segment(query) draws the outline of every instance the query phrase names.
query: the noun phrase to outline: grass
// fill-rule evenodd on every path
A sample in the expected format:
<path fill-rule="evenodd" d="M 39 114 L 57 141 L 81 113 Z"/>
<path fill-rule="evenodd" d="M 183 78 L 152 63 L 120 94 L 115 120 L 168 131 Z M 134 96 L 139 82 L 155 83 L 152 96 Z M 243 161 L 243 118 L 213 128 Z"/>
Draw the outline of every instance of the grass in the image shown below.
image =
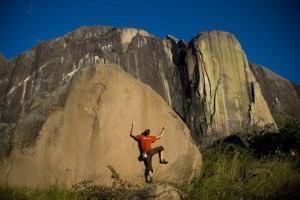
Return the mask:
<path fill-rule="evenodd" d="M 195 179 L 185 190 L 187 194 L 187 199 L 296 199 L 300 197 L 300 172 L 299 167 L 291 156 L 281 157 L 264 157 L 258 158 L 254 156 L 248 151 L 244 149 L 238 148 L 232 145 L 221 144 L 220 146 L 207 149 L 202 153 L 204 165 L 201 176 Z"/>
<path fill-rule="evenodd" d="M 138 186 L 130 182 L 125 181 L 121 179 L 117 171 L 111 165 L 107 165 L 111 173 L 112 182 L 112 186 L 96 185 L 91 181 L 85 180 L 77 184 L 73 185 L 71 190 L 66 190 L 53 186 L 43 189 L 22 187 L 4 186 L 0 186 L 0 200 L 32 200 L 30 199 L 39 200 L 104 200 L 117 199 L 115 200 L 123 199 L 127 199 L 131 195 L 135 194 L 142 198 L 144 195 L 138 190 Z"/>
<path fill-rule="evenodd" d="M 2 186 L 4 185 L 0 186 L 0 199 L 3 200 L 81 200 L 88 199 L 83 196 L 79 196 L 75 193 L 71 191 L 61 189 L 57 187 L 51 187 L 44 189 L 35 188 L 33 189 L 25 187 L 9 186 Z"/>

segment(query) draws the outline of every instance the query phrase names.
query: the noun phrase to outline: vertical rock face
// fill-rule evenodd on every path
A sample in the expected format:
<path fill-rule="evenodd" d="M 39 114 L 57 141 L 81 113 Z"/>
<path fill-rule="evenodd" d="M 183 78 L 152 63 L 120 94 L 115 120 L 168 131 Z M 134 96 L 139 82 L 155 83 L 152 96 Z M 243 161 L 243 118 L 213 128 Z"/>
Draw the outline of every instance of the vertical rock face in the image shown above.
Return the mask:
<path fill-rule="evenodd" d="M 299 114 L 300 106 L 300 86 L 289 81 L 283 78 L 264 67 L 250 62 L 251 71 L 252 70 L 261 87 L 263 95 L 265 98 L 273 114 L 274 113 L 282 113 L 291 117 L 300 118 L 300 112 Z"/>
<path fill-rule="evenodd" d="M 0 182 L 14 185 L 43 186 L 55 185 L 69 187 L 84 180 L 92 180 L 97 184 L 111 184 L 111 175 L 107 167 L 109 165 L 113 166 L 124 180 L 139 183 L 144 182 L 144 173 L 145 167 L 143 163 L 138 161 L 139 154 L 138 143 L 130 136 L 131 122 L 136 120 L 135 134 L 139 134 L 149 127 L 152 135 L 158 135 L 163 125 L 167 127 L 164 137 L 154 143 L 153 147 L 163 145 L 165 149 L 165 156 L 169 163 L 163 166 L 158 163 L 158 156 L 153 157 L 154 180 L 182 184 L 186 183 L 199 174 L 202 163 L 201 155 L 190 135 L 189 130 L 183 122 L 161 97 L 148 86 L 133 78 L 116 65 L 102 65 L 84 67 L 75 74 L 69 86 L 69 91 L 64 97 L 64 106 L 57 109 L 48 116 L 39 132 L 39 136 L 34 147 L 30 148 L 23 148 L 19 146 L 21 138 L 14 135 L 14 147 L 9 158 L 1 165 Z M 63 94 L 57 91 L 56 95 Z"/>
<path fill-rule="evenodd" d="M 189 82 L 191 88 L 194 93 L 192 96 L 192 103 L 190 107 L 191 113 L 189 123 L 191 127 L 195 127 L 194 132 L 202 134 L 201 138 L 203 145 L 208 144 L 217 139 L 223 136 L 227 136 L 233 133 L 246 132 L 251 129 L 264 128 L 265 125 L 272 124 L 274 129 L 277 129 L 268 107 L 261 93 L 260 87 L 252 73 L 249 67 L 247 59 L 240 45 L 234 36 L 228 33 L 220 31 L 213 31 L 211 32 L 203 33 L 193 40 L 187 53 L 187 62 Z"/>

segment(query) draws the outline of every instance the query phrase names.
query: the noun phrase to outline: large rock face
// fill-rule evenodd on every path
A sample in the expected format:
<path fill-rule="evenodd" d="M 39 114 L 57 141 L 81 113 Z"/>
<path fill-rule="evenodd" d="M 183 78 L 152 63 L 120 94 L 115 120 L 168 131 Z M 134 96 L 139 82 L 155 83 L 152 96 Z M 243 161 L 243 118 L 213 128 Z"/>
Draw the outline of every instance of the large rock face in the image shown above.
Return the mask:
<path fill-rule="evenodd" d="M 154 157 L 153 162 L 155 174 L 155 180 L 171 182 L 178 184 L 186 183 L 199 173 L 202 163 L 201 155 L 190 135 L 189 129 L 161 97 L 149 87 L 129 75 L 116 65 L 102 65 L 83 67 L 75 73 L 70 83 L 55 90 L 60 105 L 45 120 L 40 130 L 34 147 L 28 148 L 23 148 L 19 145 L 23 139 L 17 132 L 13 138 L 14 146 L 9 158 L 2 164 L 0 176 L 1 183 L 34 186 L 47 186 L 51 184 L 68 187 L 83 180 L 93 180 L 98 184 L 111 184 L 110 175 L 107 165 L 112 165 L 124 179 L 134 182 L 144 182 L 144 164 L 138 161 L 139 152 L 137 142 L 130 137 L 131 122 L 136 121 L 136 135 L 148 128 L 152 129 L 153 135 L 158 135 L 163 125 L 168 128 L 163 138 L 153 144 L 153 146 L 163 145 L 166 149 L 165 155 L 170 164 L 161 166 L 158 162 L 158 158 Z M 30 110 L 31 115 L 35 114 L 35 110 Z M 35 100 L 33 104 L 39 104 Z"/>
<path fill-rule="evenodd" d="M 223 136 L 227 136 L 233 133 L 244 132 L 255 129 L 263 129 L 269 123 L 272 129 L 276 129 L 276 125 L 272 117 L 268 107 L 261 93 L 260 87 L 249 67 L 247 59 L 240 45 L 234 36 L 228 33 L 220 31 L 211 31 L 213 32 L 202 33 L 191 42 L 191 46 L 187 52 L 188 77 L 193 95 L 191 95 L 190 117 L 189 126 L 195 128 L 194 132 L 198 132 L 204 145 L 209 143 Z"/>
<path fill-rule="evenodd" d="M 177 80 L 176 69 L 173 65 L 172 60 L 172 55 L 168 47 L 168 41 L 162 40 L 154 37 L 142 30 L 127 28 L 121 29 L 109 27 L 83 27 L 60 38 L 53 40 L 44 42 L 17 57 L 11 61 L 8 67 L 10 70 L 4 78 L 11 79 L 7 85 L 7 98 L 3 120 L 8 121 L 13 121 L 19 118 L 28 108 L 31 103 L 32 99 L 38 96 L 43 98 L 48 93 L 56 89 L 62 83 L 68 80 L 73 74 L 73 72 L 79 69 L 84 65 L 91 64 L 115 63 L 119 65 L 127 72 L 150 86 L 157 92 L 172 106 L 172 98 L 176 99 L 179 84 Z M 3 96 L 4 92 L 0 95 Z M 173 104 L 178 105 L 178 103 Z"/>
<path fill-rule="evenodd" d="M 268 106 L 261 92 L 260 85 L 251 71 L 246 57 L 239 43 L 233 35 L 220 31 L 211 31 L 197 36 L 188 44 L 171 36 L 161 40 L 142 30 L 130 28 L 119 28 L 95 26 L 82 27 L 57 39 L 43 42 L 6 63 L 0 67 L 0 150 L 0 161 L 5 159 L 11 153 L 13 133 L 23 138 L 20 142 L 22 148 L 33 147 L 42 128 L 50 113 L 64 106 L 64 99 L 68 93 L 68 85 L 74 74 L 84 67 L 100 64 L 116 63 L 127 73 L 149 86 L 156 91 L 188 126 L 194 139 L 203 146 L 230 134 L 252 131 L 256 129 L 261 129 L 268 125 L 272 130 L 276 128 Z"/>
<path fill-rule="evenodd" d="M 282 113 L 291 117 L 300 118 L 300 85 L 291 82 L 276 74 L 264 67 L 253 63 L 250 63 L 251 68 L 262 89 L 263 94 L 273 114 L 274 113 Z"/>
<path fill-rule="evenodd" d="M 1 70 L 0 105 L 1 127 L 0 149 L 2 149 L 0 159 L 8 155 L 11 150 L 12 136 L 14 129 L 23 137 L 22 146 L 27 147 L 34 145 L 38 133 L 50 112 L 56 109 L 60 104 L 59 99 L 55 98 L 57 89 L 60 85 L 68 83 L 76 71 L 87 65 L 114 63 L 118 64 L 128 73 L 145 83 L 149 85 L 173 107 L 178 113 L 182 113 L 182 99 L 178 91 L 181 86 L 176 67 L 172 61 L 171 44 L 170 40 L 162 40 L 157 38 L 142 30 L 128 28 L 96 27 L 83 27 L 60 38 L 53 40 L 44 42 L 36 46 L 13 59 Z M 34 110 L 35 114 L 31 114 Z"/>

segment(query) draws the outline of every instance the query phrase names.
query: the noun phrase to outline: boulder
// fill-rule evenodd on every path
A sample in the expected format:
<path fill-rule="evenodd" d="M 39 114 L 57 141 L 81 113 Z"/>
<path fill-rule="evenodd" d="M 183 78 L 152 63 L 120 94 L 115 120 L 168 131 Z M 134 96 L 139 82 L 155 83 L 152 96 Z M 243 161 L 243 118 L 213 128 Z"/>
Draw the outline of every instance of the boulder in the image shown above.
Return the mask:
<path fill-rule="evenodd" d="M 150 187 L 145 190 L 145 195 L 147 200 L 166 200 L 164 199 L 173 200 L 179 200 L 181 199 L 179 193 L 178 195 L 178 190 L 166 184 L 160 185 L 157 184 Z"/>
<path fill-rule="evenodd" d="M 158 135 L 163 125 L 167 127 L 164 137 L 153 144 L 153 147 L 163 145 L 165 149 L 165 157 L 170 162 L 166 165 L 159 164 L 158 156 L 153 157 L 154 180 L 180 184 L 187 183 L 199 174 L 202 164 L 201 154 L 192 139 L 188 128 L 167 103 L 151 88 L 124 72 L 119 66 L 111 64 L 100 64 L 84 67 L 76 72 L 68 84 L 66 92 L 56 92 L 54 96 L 60 104 L 46 117 L 33 146 L 27 147 L 18 146 L 22 140 L 21 134 L 15 131 L 13 141 L 14 147 L 10 155 L 1 167 L 0 180 L 2 184 L 33 186 L 43 186 L 56 185 L 67 188 L 84 180 L 90 180 L 97 184 L 111 184 L 111 175 L 107 165 L 113 166 L 123 179 L 135 183 L 145 183 L 144 175 L 145 165 L 137 159 L 140 154 L 137 142 L 130 137 L 131 123 L 136 120 L 135 134 L 138 134 L 149 128 L 154 135 Z M 32 120 L 36 117 L 33 112 Z M 18 127 L 16 131 L 22 131 Z M 64 91 L 60 87 L 58 90 Z"/>

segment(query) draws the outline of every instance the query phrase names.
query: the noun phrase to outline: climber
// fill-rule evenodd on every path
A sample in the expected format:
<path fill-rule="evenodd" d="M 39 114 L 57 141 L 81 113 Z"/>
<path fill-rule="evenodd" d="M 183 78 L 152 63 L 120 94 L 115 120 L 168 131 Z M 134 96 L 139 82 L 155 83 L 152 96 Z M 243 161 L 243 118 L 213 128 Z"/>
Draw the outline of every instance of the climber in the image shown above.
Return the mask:
<path fill-rule="evenodd" d="M 146 175 L 146 181 L 151 184 L 153 177 L 152 157 L 152 156 L 159 152 L 160 163 L 163 164 L 167 164 L 168 162 L 164 159 L 164 155 L 163 153 L 164 149 L 163 146 L 156 147 L 152 149 L 150 145 L 156 141 L 156 140 L 161 138 L 163 136 L 165 129 L 165 127 L 163 127 L 161 133 L 157 136 L 149 136 L 150 134 L 150 130 L 148 129 L 144 131 L 141 135 L 135 135 L 134 136 L 133 131 L 135 124 L 133 121 L 130 136 L 140 142 L 141 150 L 141 156 L 144 161 L 146 168 L 145 177 Z"/>

